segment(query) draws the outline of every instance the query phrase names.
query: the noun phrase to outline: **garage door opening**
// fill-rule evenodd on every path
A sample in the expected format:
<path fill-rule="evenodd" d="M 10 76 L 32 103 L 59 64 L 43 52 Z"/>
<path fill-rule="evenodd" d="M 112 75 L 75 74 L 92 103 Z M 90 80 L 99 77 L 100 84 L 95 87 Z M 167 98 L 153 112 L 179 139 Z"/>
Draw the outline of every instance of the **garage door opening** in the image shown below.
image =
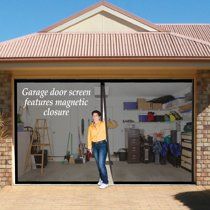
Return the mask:
<path fill-rule="evenodd" d="M 193 84 L 192 80 L 159 80 L 153 81 L 143 80 L 138 82 L 131 81 L 123 82 L 106 82 L 106 87 L 109 91 L 107 98 L 107 111 L 109 131 L 109 142 L 111 157 L 113 164 L 112 170 L 113 172 L 113 179 L 115 183 L 187 183 L 193 182 L 193 90 Z"/>
<path fill-rule="evenodd" d="M 16 183 L 47 183 L 51 182 L 56 183 L 87 183 L 96 182 L 98 178 L 97 168 L 93 158 L 88 159 L 86 144 L 87 128 L 91 121 L 91 112 L 96 109 L 100 109 L 100 83 L 96 82 L 86 82 L 45 80 L 16 80 L 16 142 Z"/>
<path fill-rule="evenodd" d="M 176 80 L 145 80 L 86 80 L 54 79 L 50 80 L 42 79 L 15 79 L 15 166 L 16 172 L 15 179 L 17 184 L 26 183 L 98 183 L 98 172 L 94 158 L 87 155 L 87 129 L 92 120 L 91 112 L 96 109 L 102 111 L 106 116 L 106 122 L 109 144 L 109 155 L 107 163 L 113 173 L 109 174 L 115 183 L 193 183 L 194 159 L 194 130 L 193 126 L 194 120 L 194 102 L 193 93 L 194 85 L 192 79 Z M 104 95 L 100 90 L 104 86 Z"/>

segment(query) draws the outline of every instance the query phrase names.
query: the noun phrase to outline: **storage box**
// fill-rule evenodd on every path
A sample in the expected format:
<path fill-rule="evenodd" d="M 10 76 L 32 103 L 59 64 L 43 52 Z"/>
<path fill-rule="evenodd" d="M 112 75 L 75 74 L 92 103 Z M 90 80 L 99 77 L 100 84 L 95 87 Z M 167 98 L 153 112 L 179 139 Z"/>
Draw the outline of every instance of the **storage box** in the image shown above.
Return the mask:
<path fill-rule="evenodd" d="M 137 98 L 138 109 L 141 110 L 151 110 L 152 108 L 152 103 L 151 102 L 147 102 L 146 99 L 142 98 Z"/>
<path fill-rule="evenodd" d="M 162 110 L 162 104 L 160 103 L 152 103 L 152 109 L 155 110 Z"/>
<path fill-rule="evenodd" d="M 147 122 L 147 115 L 139 115 L 139 122 Z"/>
<path fill-rule="evenodd" d="M 192 110 L 192 103 L 189 103 L 181 106 L 179 106 L 179 110 L 180 112 L 184 112 Z"/>
<path fill-rule="evenodd" d="M 124 102 L 123 104 L 124 106 L 124 110 L 136 110 L 138 108 L 137 103 L 138 102 Z"/>
<path fill-rule="evenodd" d="M 165 116 L 163 115 L 155 115 L 155 122 L 164 122 L 165 120 Z"/>
<path fill-rule="evenodd" d="M 148 112 L 147 115 L 147 120 L 148 122 L 152 122 L 155 121 L 155 117 L 154 112 Z"/>
<path fill-rule="evenodd" d="M 146 103 L 147 102 L 145 98 L 137 98 L 137 102 L 140 103 Z"/>

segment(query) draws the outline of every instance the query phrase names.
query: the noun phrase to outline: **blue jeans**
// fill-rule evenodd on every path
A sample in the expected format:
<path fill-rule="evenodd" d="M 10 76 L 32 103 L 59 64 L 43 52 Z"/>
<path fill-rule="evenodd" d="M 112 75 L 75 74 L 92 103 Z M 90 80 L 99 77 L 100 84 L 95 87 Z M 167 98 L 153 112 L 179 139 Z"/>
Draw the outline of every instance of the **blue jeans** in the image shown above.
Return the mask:
<path fill-rule="evenodd" d="M 104 142 L 102 143 L 93 144 L 93 152 L 96 162 L 99 173 L 99 176 L 103 182 L 103 183 L 108 184 L 108 177 L 106 167 L 105 163 L 106 165 L 107 148 L 107 142 Z"/>

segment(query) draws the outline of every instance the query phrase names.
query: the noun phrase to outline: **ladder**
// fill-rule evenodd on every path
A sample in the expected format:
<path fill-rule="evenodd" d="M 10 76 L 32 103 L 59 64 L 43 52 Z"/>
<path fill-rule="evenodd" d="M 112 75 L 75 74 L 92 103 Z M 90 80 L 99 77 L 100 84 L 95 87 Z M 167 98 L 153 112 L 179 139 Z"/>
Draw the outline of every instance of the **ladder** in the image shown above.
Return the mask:
<path fill-rule="evenodd" d="M 31 155 L 36 156 L 40 156 L 41 158 L 41 163 L 35 163 L 36 166 L 39 165 L 41 169 L 41 175 L 43 175 L 44 171 L 44 149 L 48 147 L 50 151 L 51 156 L 48 157 L 48 159 L 52 159 L 52 149 L 53 151 L 52 145 L 50 141 L 49 133 L 48 131 L 47 120 L 45 119 L 36 119 L 36 120 L 33 133 L 32 135 L 32 139 L 29 145 L 29 148 L 27 152 L 25 163 L 25 171 L 28 167 L 32 168 L 32 164 Z M 36 152 L 32 154 L 31 151 L 33 150 L 37 150 L 40 151 L 41 149 L 41 153 L 37 153 L 37 151 Z"/>

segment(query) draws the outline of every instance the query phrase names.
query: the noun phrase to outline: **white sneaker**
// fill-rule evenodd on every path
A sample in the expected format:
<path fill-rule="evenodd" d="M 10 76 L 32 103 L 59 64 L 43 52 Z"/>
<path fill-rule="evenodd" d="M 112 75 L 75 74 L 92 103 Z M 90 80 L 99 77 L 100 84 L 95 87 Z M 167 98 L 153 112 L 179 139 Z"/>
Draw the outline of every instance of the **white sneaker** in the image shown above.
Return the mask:
<path fill-rule="evenodd" d="M 103 182 L 101 179 L 99 179 L 98 183 L 99 187 Z"/>
<path fill-rule="evenodd" d="M 108 187 L 108 184 L 102 183 L 99 187 L 100 189 L 104 189 L 104 188 Z"/>

